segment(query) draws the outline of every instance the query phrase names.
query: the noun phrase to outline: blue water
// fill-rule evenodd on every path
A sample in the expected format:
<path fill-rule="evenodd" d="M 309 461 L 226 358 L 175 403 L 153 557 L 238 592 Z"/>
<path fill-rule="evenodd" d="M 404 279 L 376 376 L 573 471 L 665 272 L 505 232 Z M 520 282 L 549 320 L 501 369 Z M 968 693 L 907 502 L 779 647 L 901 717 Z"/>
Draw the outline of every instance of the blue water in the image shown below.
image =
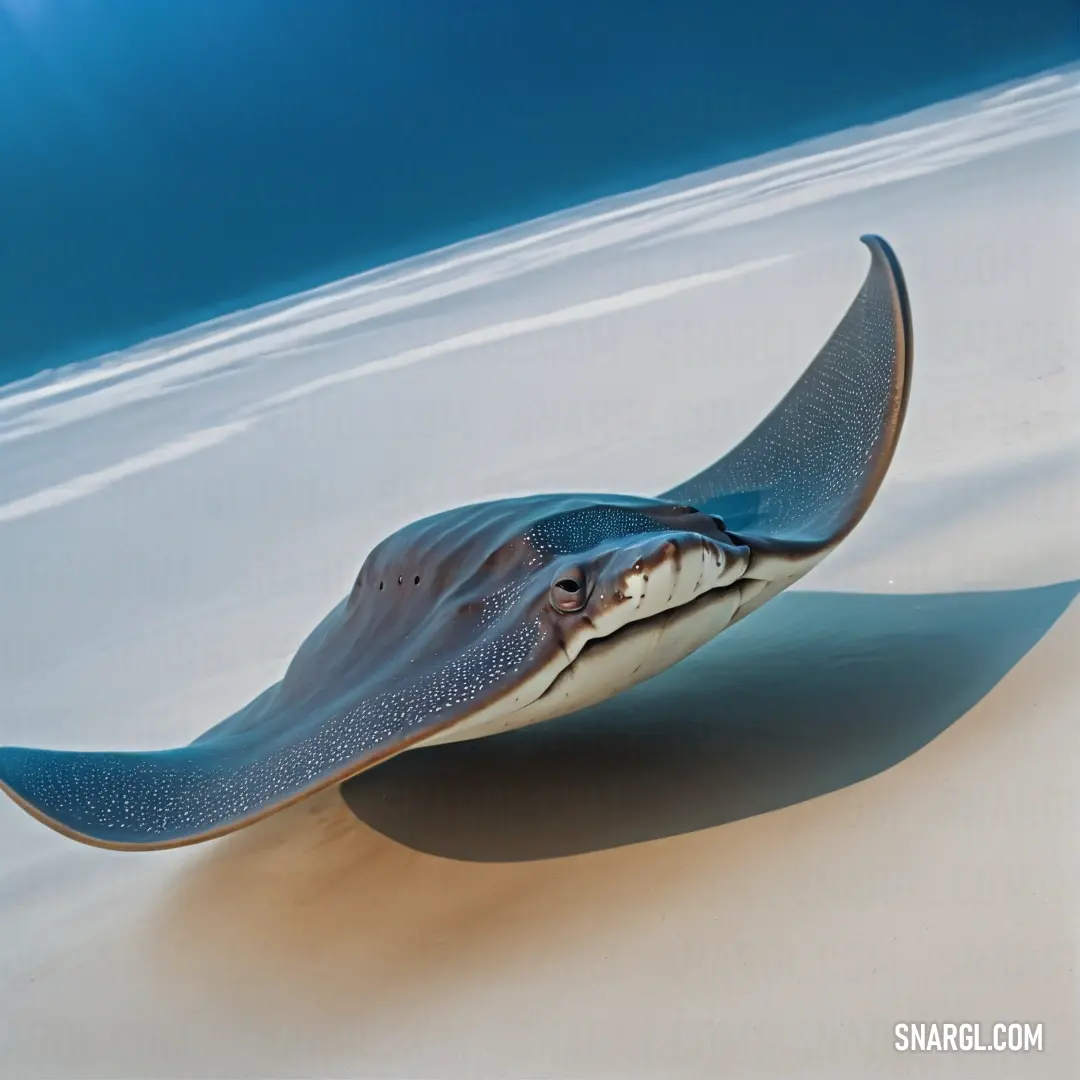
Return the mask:
<path fill-rule="evenodd" d="M 0 382 L 87 357 L 229 310 L 550 211 L 898 112 L 1074 59 L 1078 54 L 1076 0 L 876 0 L 772 0 L 771 4 L 551 0 L 0 0 Z"/>

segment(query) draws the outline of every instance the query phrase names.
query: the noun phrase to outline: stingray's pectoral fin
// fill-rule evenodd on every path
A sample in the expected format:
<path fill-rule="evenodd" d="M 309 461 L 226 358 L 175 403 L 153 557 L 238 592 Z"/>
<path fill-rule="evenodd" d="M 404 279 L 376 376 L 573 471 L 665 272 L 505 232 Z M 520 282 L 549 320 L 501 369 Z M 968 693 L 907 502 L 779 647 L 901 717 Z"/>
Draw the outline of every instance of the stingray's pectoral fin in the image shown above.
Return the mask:
<path fill-rule="evenodd" d="M 803 375 L 774 409 L 739 445 L 710 467 L 662 496 L 722 517 L 728 528 L 746 538 L 759 537 L 778 552 L 786 548 L 804 553 L 832 548 L 855 526 L 875 496 L 894 453 L 906 409 L 911 374 L 912 336 L 909 302 L 900 266 L 888 243 L 876 236 L 862 237 L 871 254 L 871 264 L 864 283 L 841 322 Z"/>
<path fill-rule="evenodd" d="M 191 745 L 159 751 L 70 751 L 14 747 L 0 747 L 0 787 L 35 818 L 73 839 L 106 848 L 140 850 L 176 847 L 224 835 L 391 756 L 408 745 L 408 732 L 345 726 L 358 715 L 354 712 L 286 714 L 288 733 L 268 722 L 260 731 L 225 722 Z M 232 719 L 244 720 L 246 709 Z"/>
<path fill-rule="evenodd" d="M 475 645 L 409 679 L 403 678 L 414 658 L 402 653 L 398 666 L 383 664 L 367 679 L 315 703 L 303 695 L 293 701 L 273 688 L 187 746 L 155 751 L 70 751 L 0 746 L 0 788 L 39 821 L 76 840 L 107 848 L 137 850 L 177 847 L 224 835 L 373 766 L 501 698 L 517 669 L 477 690 L 474 683 L 479 651 Z M 484 645 L 493 658 L 501 656 L 501 637 Z"/>
<path fill-rule="evenodd" d="M 98 846 L 135 849 L 171 847 L 231 831 L 259 812 L 261 806 L 255 786 L 244 783 L 244 771 L 226 749 L 210 746 L 148 752 L 82 752 L 13 747 L 0 748 L 0 787 L 33 816 L 67 836 Z"/>

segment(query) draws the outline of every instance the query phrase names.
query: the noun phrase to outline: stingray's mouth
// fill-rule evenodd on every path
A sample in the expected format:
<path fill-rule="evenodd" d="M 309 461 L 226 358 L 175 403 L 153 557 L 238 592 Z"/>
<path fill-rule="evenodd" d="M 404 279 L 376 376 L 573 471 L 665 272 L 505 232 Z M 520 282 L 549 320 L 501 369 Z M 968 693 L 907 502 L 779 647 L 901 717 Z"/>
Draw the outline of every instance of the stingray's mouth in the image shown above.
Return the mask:
<path fill-rule="evenodd" d="M 601 648 L 616 646 L 634 636 L 648 634 L 673 622 L 699 614 L 705 608 L 741 594 L 741 582 L 730 586 L 714 588 L 687 601 L 654 614 L 635 619 L 604 635 L 594 636 L 587 641 L 567 669 Z"/>
<path fill-rule="evenodd" d="M 738 617 L 742 606 L 765 587 L 766 582 L 744 578 L 730 585 L 715 587 L 685 602 L 648 616 L 627 622 L 608 634 L 591 637 L 571 661 L 533 703 L 533 707 L 541 707 L 554 699 L 574 694 L 570 687 L 590 669 L 606 668 L 611 693 L 652 676 L 693 651 Z"/>

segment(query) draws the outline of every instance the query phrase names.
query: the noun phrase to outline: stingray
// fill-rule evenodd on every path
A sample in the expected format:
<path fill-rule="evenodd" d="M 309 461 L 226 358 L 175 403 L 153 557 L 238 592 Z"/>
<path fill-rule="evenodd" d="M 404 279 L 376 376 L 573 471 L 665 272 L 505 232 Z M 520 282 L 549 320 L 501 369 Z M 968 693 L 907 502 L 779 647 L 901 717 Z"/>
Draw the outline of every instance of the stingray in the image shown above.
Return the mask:
<path fill-rule="evenodd" d="M 912 356 L 911 319 L 901 268 L 889 245 L 877 236 L 864 236 L 872 261 L 860 290 L 835 331 L 790 391 L 747 437 L 714 464 L 656 498 L 627 495 L 543 494 L 463 506 L 409 524 L 379 543 L 368 555 L 351 590 L 302 643 L 280 681 L 186 746 L 164 750 L 87 752 L 9 747 L 0 749 L 0 786 L 29 813 L 72 839 L 114 849 L 164 849 L 222 836 L 411 748 L 491 735 L 564 715 L 609 697 L 671 666 L 803 576 L 849 534 L 874 499 L 894 453 L 908 401 Z"/>

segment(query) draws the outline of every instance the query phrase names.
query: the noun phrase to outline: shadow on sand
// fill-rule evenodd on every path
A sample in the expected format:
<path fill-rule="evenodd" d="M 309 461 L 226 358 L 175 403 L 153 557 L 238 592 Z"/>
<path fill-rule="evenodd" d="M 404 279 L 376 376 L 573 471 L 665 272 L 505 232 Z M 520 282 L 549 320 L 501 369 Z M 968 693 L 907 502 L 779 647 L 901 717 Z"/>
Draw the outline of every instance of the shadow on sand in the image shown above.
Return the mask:
<path fill-rule="evenodd" d="M 196 1001 L 227 1016 L 232 1039 L 243 1014 L 252 1032 L 263 1032 L 270 1016 L 287 1031 L 301 1025 L 378 1042 L 390 1017 L 419 1016 L 475 979 L 546 969 L 551 957 L 579 952 L 618 922 L 630 933 L 680 897 L 716 888 L 697 844 L 620 845 L 702 829 L 811 798 L 876 773 L 910 755 L 963 714 L 1035 645 L 1080 589 L 1080 582 L 1037 589 L 929 597 L 788 593 L 662 676 L 585 713 L 505 736 L 409 753 L 349 782 L 343 791 L 328 790 L 195 852 L 179 854 L 135 946 L 171 988 L 188 987 Z M 725 867 L 723 896 L 711 893 L 710 910 L 741 911 L 762 864 L 791 857 L 792 836 L 759 831 L 717 830 L 707 850 Z M 603 849 L 595 858 L 558 859 L 553 856 Z"/>
<path fill-rule="evenodd" d="M 937 736 L 972 707 L 1037 643 L 1080 590 L 1076 581 L 1025 590 L 921 595 L 885 595 L 797 592 L 784 595 L 666 673 L 607 702 L 569 717 L 506 735 L 407 753 L 342 785 L 342 795 L 353 814 L 378 832 L 413 849 L 459 860 L 501 862 L 552 858 L 704 829 L 799 802 L 857 782 L 898 763 Z"/>

